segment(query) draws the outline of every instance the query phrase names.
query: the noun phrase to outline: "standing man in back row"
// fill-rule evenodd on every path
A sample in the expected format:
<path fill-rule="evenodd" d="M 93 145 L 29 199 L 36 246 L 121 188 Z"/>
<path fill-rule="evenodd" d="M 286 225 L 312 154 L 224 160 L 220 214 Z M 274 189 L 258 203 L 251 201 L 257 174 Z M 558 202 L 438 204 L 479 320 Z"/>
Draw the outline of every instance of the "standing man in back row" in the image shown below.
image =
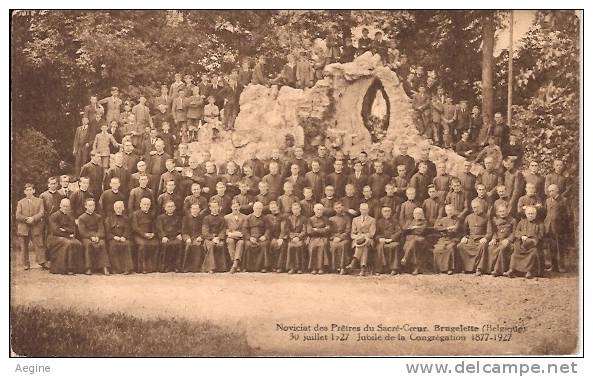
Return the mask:
<path fill-rule="evenodd" d="M 93 140 L 95 136 L 99 131 L 99 124 L 102 115 L 104 111 L 103 107 L 98 103 L 96 94 L 90 97 L 90 104 L 84 107 L 84 115 L 89 121 L 89 131 L 88 140 Z"/>
<path fill-rule="evenodd" d="M 251 83 L 255 85 L 262 85 L 266 86 L 269 85 L 269 81 L 264 72 L 265 72 L 265 58 L 264 56 L 260 56 L 257 63 L 254 68 L 253 71 Z"/>
<path fill-rule="evenodd" d="M 136 125 L 138 131 L 141 132 L 148 126 L 152 126 L 152 121 L 150 116 L 150 112 L 148 107 L 146 104 L 146 99 L 143 95 L 139 99 L 139 103 L 132 108 L 132 113 L 135 117 Z"/>
<path fill-rule="evenodd" d="M 90 148 L 89 133 L 89 120 L 87 117 L 83 117 L 81 126 L 77 127 L 73 144 L 73 154 L 75 162 L 74 163 L 74 169 L 73 173 L 77 176 L 79 175 L 81 167 L 88 161 L 89 157 Z"/>
<path fill-rule="evenodd" d="M 97 102 L 101 105 L 106 105 L 106 120 L 107 124 L 111 124 L 112 121 L 120 122 L 120 118 L 121 116 L 120 112 L 122 101 L 119 97 L 119 89 L 116 87 L 111 87 L 111 95 Z"/>

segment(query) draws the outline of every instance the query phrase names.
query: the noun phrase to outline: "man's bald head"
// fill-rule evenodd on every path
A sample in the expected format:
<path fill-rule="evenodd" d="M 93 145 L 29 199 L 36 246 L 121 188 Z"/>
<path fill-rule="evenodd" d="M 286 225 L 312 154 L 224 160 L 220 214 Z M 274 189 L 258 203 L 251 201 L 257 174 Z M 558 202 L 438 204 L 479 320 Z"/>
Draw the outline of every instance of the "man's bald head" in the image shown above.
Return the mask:
<path fill-rule="evenodd" d="M 65 213 L 70 211 L 70 200 L 66 198 L 63 198 L 60 202 L 60 210 Z"/>

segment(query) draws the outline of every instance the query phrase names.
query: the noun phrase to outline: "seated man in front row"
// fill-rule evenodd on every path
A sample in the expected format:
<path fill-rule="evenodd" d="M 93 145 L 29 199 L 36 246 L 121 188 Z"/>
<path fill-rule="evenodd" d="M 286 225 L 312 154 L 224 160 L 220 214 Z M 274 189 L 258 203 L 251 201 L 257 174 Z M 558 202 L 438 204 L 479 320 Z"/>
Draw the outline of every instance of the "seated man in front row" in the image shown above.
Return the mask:
<path fill-rule="evenodd" d="M 415 208 L 412 215 L 412 219 L 406 222 L 402 228 L 405 235 L 405 240 L 403 244 L 403 257 L 400 262 L 402 266 L 405 266 L 412 270 L 412 275 L 417 275 L 422 272 L 424 263 L 426 257 L 425 253 L 427 248 L 427 244 L 425 236 L 428 230 L 426 218 L 425 217 L 422 208 Z"/>
<path fill-rule="evenodd" d="M 184 250 L 181 267 L 181 272 L 200 272 L 203 262 L 204 255 L 202 231 L 202 219 L 200 203 L 196 202 L 190 205 L 189 214 L 184 215 L 182 222 L 182 237 L 186 244 Z"/>
<path fill-rule="evenodd" d="M 542 274 L 541 248 L 543 247 L 543 241 L 545 234 L 545 229 L 544 224 L 537 220 L 537 209 L 533 206 L 526 206 L 525 213 L 526 218 L 520 220 L 516 227 L 514 236 L 515 240 L 514 248 L 510 260 L 509 270 L 504 273 L 505 276 L 512 277 L 519 273 L 524 274 L 525 278 L 529 279 Z"/>
<path fill-rule="evenodd" d="M 330 250 L 330 272 L 337 272 L 343 275 L 346 273 L 345 268 L 350 258 L 350 243 L 351 223 L 350 218 L 344 212 L 344 204 L 340 201 L 336 201 L 334 205 L 335 215 L 329 219 L 330 223 L 329 248 Z"/>
<path fill-rule="evenodd" d="M 78 228 L 81 241 L 84 247 L 85 275 L 91 275 L 93 270 L 102 270 L 103 274 L 110 275 L 108 270 L 110 264 L 105 245 L 105 235 L 103 219 L 99 214 L 95 213 L 95 202 L 94 198 L 87 198 L 85 202 L 85 207 L 86 211 L 78 217 Z"/>
<path fill-rule="evenodd" d="M 105 225 L 106 240 L 108 244 L 108 250 L 112 273 L 122 273 L 126 275 L 131 273 L 134 268 L 131 252 L 131 231 L 128 217 L 124 214 L 125 206 L 123 201 L 118 201 L 113 204 L 114 214 L 106 218 Z"/>
<path fill-rule="evenodd" d="M 360 216 L 353 219 L 351 227 L 351 232 L 352 244 L 354 251 L 354 255 L 350 264 L 346 266 L 346 270 L 350 270 L 356 267 L 359 263 L 361 268 L 360 276 L 365 276 L 366 274 L 370 255 L 373 245 L 373 240 L 376 230 L 376 220 L 369 216 L 369 209 L 368 204 L 362 203 L 359 208 L 360 210 Z"/>
<path fill-rule="evenodd" d="M 439 237 L 433 248 L 433 267 L 436 274 L 445 272 L 449 275 L 452 275 L 456 268 L 456 246 L 459 242 L 459 231 L 460 225 L 455 206 L 452 204 L 447 204 L 444 206 L 445 216 L 438 219 L 437 220 L 434 225 L 434 230 L 440 233 Z"/>
<path fill-rule="evenodd" d="M 300 274 L 305 268 L 305 262 L 307 258 L 305 256 L 306 245 L 305 243 L 308 220 L 301 212 L 302 208 L 300 202 L 293 202 L 291 208 L 291 215 L 287 216 L 282 224 L 282 230 L 283 236 L 287 243 L 286 261 L 284 265 L 288 270 L 288 274 L 293 274 L 295 271 Z"/>
<path fill-rule="evenodd" d="M 478 276 L 482 275 L 483 271 L 486 267 L 487 257 L 487 240 L 486 236 L 489 219 L 483 208 L 482 203 L 478 197 L 471 201 L 472 213 L 466 217 L 462 226 L 462 232 L 463 236 L 460 242 L 457 246 L 460 258 L 461 266 L 460 268 L 462 272 L 474 272 Z"/>
<path fill-rule="evenodd" d="M 228 252 L 233 263 L 230 271 L 232 274 L 241 270 L 241 264 L 244 248 L 243 233 L 242 233 L 247 216 L 239 212 L 241 206 L 238 200 L 233 199 L 231 206 L 231 213 L 224 216 L 226 227 L 226 241 Z"/>
<path fill-rule="evenodd" d="M 49 218 L 49 229 L 47 243 L 51 263 L 50 272 L 60 274 L 66 274 L 70 275 L 81 272 L 83 268 L 82 244 L 75 237 L 76 227 L 74 218 L 70 214 L 70 200 L 65 198 L 60 201 L 60 209 L 52 214 Z"/>
<path fill-rule="evenodd" d="M 401 250 L 401 245 L 399 241 L 402 232 L 396 217 L 392 216 L 392 211 L 391 207 L 385 206 L 381 209 L 381 218 L 377 220 L 375 238 L 377 243 L 375 257 L 373 262 L 375 275 L 390 271 L 391 275 L 395 275 L 399 273 L 399 266 Z"/>
<path fill-rule="evenodd" d="M 220 206 L 218 200 L 212 200 L 209 202 L 210 214 L 205 217 L 202 223 L 202 236 L 205 240 L 204 242 L 205 254 L 202 269 L 209 273 L 224 272 L 228 271 L 228 262 L 224 242 L 226 230 L 226 224 L 224 219 L 220 212 Z"/>
<path fill-rule="evenodd" d="M 174 201 L 167 201 L 164 205 L 165 213 L 158 216 L 156 220 L 156 225 L 158 237 L 161 242 L 159 264 L 159 271 L 164 272 L 171 272 L 169 271 L 179 272 L 182 268 L 182 252 L 183 244 L 181 232 L 181 218 L 175 213 L 176 207 Z"/>
<path fill-rule="evenodd" d="M 324 207 L 321 203 L 314 204 L 314 215 L 307 220 L 306 232 L 309 239 L 308 244 L 308 253 L 309 261 L 308 268 L 312 274 L 323 274 L 325 267 L 330 265 L 330 259 L 328 253 L 328 239 L 330 228 L 330 224 L 328 218 L 324 214 Z"/>
<path fill-rule="evenodd" d="M 150 198 L 142 198 L 140 201 L 140 209 L 131 214 L 130 225 L 134 238 L 134 242 L 137 247 L 137 268 L 139 273 L 155 272 L 157 266 L 158 258 L 159 243 L 156 237 L 156 226 L 153 217 L 152 212 L 150 212 L 151 202 Z"/>
<path fill-rule="evenodd" d="M 260 202 L 255 202 L 253 206 L 253 213 L 246 218 L 244 225 L 243 234 L 245 238 L 245 255 L 244 266 L 247 271 L 260 271 L 264 274 L 271 266 L 271 262 L 268 250 L 269 248 L 269 233 L 267 223 L 262 213 L 264 205 Z"/>
<path fill-rule="evenodd" d="M 488 225 L 486 238 L 489 238 L 488 249 L 488 259 L 486 271 L 490 271 L 491 275 L 495 277 L 499 276 L 506 272 L 509 265 L 509 260 L 514 240 L 514 233 L 516 225 L 515 219 L 509 216 L 509 209 L 507 205 L 503 203 L 499 203 L 495 209 L 496 215 L 492 217 Z"/>

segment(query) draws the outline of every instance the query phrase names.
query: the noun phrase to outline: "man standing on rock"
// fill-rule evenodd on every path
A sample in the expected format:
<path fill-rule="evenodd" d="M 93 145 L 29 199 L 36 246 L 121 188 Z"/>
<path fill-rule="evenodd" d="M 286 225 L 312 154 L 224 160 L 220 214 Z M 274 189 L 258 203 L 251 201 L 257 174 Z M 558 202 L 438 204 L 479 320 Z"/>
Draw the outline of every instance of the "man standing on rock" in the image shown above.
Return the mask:
<path fill-rule="evenodd" d="M 426 89 L 424 85 L 421 85 L 418 92 L 414 96 L 412 100 L 412 105 L 416 113 L 416 128 L 420 134 L 425 134 L 429 131 L 431 120 L 430 115 L 431 117 L 430 98 L 426 93 Z"/>
<path fill-rule="evenodd" d="M 261 85 L 268 86 L 269 82 L 268 78 L 264 75 L 265 69 L 265 58 L 264 56 L 260 56 L 257 63 L 254 68 L 253 70 L 252 79 L 251 83 L 255 85 Z"/>

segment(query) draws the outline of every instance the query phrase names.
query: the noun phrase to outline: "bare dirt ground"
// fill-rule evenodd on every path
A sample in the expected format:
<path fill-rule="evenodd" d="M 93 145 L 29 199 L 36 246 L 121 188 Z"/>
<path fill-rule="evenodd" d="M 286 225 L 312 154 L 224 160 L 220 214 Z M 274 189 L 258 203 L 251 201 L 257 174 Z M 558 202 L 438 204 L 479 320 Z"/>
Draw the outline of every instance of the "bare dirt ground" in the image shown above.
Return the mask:
<path fill-rule="evenodd" d="M 573 274 L 531 280 L 454 275 L 390 276 L 369 277 L 326 275 L 321 276 L 253 273 L 229 274 L 158 274 L 119 276 L 83 275 L 67 276 L 53 275 L 39 269 L 24 271 L 13 265 L 12 276 L 12 305 L 37 305 L 50 308 L 69 308 L 83 312 L 91 310 L 106 314 L 118 311 L 144 318 L 178 318 L 208 320 L 246 334 L 249 343 L 258 355 L 351 355 L 526 354 L 571 353 L 577 351 L 578 317 L 578 277 Z M 513 333 L 510 341 L 502 341 L 491 330 L 489 339 L 472 339 L 472 333 L 434 332 L 434 325 L 450 326 L 469 325 L 480 327 L 487 324 L 506 326 L 526 326 L 524 333 Z M 362 331 L 350 331 L 346 340 L 342 331 L 315 331 L 315 324 L 323 326 L 339 325 L 360 326 Z M 426 335 L 464 335 L 467 339 L 452 341 L 419 341 L 409 338 Z M 277 325 L 312 325 L 308 331 L 280 331 Z M 383 339 L 372 341 L 358 341 L 358 333 L 365 335 L 379 334 Z M 396 331 L 378 332 L 377 324 L 403 327 Z M 405 324 L 428 327 L 426 332 L 403 330 Z M 384 340 L 387 334 L 397 337 L 398 333 L 407 340 Z M 363 331 L 366 324 L 374 326 L 374 331 Z M 291 333 L 298 335 L 298 340 L 291 339 Z"/>

